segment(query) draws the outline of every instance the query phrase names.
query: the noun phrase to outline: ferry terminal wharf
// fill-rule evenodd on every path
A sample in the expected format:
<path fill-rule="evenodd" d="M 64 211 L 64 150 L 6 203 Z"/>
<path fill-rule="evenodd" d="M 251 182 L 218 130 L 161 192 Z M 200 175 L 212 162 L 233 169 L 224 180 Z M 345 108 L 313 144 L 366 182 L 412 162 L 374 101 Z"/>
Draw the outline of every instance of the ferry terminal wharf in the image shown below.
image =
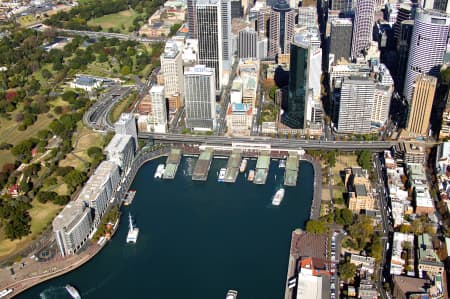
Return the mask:
<path fill-rule="evenodd" d="M 163 174 L 163 179 L 174 179 L 179 165 L 181 160 L 182 152 L 182 150 L 177 148 L 172 148 L 166 160 L 166 165 L 165 170 Z"/>
<path fill-rule="evenodd" d="M 205 181 L 207 180 L 213 156 L 213 150 L 209 149 L 207 149 L 202 152 L 201 152 L 199 157 L 194 168 L 194 170 L 192 176 L 192 180 L 197 181 Z"/>
<path fill-rule="evenodd" d="M 255 177 L 253 183 L 256 184 L 265 184 L 266 182 L 269 170 L 270 162 L 270 152 L 265 151 L 264 150 L 258 158 L 256 166 L 256 170 Z"/>
<path fill-rule="evenodd" d="M 225 175 L 224 181 L 229 183 L 233 183 L 236 182 L 237 177 L 239 173 L 239 169 L 241 160 L 241 152 L 238 150 L 234 150 L 228 160 L 226 168 L 227 169 Z"/>
<path fill-rule="evenodd" d="M 289 152 L 289 157 L 287 158 L 285 172 L 284 181 L 284 185 L 287 186 L 296 186 L 297 182 L 298 175 L 299 161 L 299 157 L 297 153 L 293 152 Z"/>

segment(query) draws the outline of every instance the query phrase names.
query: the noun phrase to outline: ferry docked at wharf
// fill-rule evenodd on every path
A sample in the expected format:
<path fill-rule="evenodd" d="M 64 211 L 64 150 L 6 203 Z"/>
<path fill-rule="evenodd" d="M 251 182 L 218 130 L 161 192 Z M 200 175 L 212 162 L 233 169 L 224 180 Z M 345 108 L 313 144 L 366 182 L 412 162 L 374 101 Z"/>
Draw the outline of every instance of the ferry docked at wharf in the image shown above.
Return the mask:
<path fill-rule="evenodd" d="M 248 181 L 253 182 L 255 175 L 255 170 L 251 169 L 253 170 L 250 170 L 247 178 Z"/>
<path fill-rule="evenodd" d="M 70 295 L 73 299 L 81 299 L 81 295 L 79 293 L 77 289 L 69 284 L 68 283 L 65 287 L 65 288 Z"/>
<path fill-rule="evenodd" d="M 241 162 L 239 170 L 242 173 L 244 173 L 246 169 L 248 161 L 247 159 L 243 159 Z"/>
<path fill-rule="evenodd" d="M 226 171 L 228 169 L 224 168 L 221 168 L 218 175 L 218 182 L 224 182 Z"/>
<path fill-rule="evenodd" d="M 163 164 L 159 164 L 157 167 L 156 171 L 154 175 L 154 179 L 155 178 L 161 179 L 164 173 L 165 169 L 165 165 Z"/>
<path fill-rule="evenodd" d="M 277 206 L 279 206 L 281 202 L 283 199 L 285 193 L 285 189 L 283 188 L 279 188 L 273 197 L 272 201 L 272 205 Z"/>
<path fill-rule="evenodd" d="M 139 228 L 135 227 L 133 224 L 133 220 L 130 213 L 129 214 L 129 230 L 127 236 L 127 240 L 126 238 L 127 243 L 136 243 L 137 241 L 138 236 L 139 232 Z"/>

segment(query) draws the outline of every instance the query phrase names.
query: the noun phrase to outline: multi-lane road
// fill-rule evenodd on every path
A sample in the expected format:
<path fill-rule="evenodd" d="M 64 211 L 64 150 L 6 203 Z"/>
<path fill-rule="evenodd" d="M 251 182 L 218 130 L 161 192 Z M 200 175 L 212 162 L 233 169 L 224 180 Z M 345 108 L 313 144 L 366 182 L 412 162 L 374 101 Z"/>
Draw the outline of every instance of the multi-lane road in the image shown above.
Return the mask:
<path fill-rule="evenodd" d="M 133 88 L 132 86 L 113 86 L 100 96 L 100 97 L 89 109 L 83 116 L 83 123 L 87 126 L 95 130 L 104 132 L 107 131 L 114 131 L 114 127 L 109 119 L 109 115 L 111 110 L 117 102 L 123 99 L 130 94 Z"/>
<path fill-rule="evenodd" d="M 378 151 L 388 149 L 399 142 L 393 141 L 332 141 L 312 140 L 284 139 L 267 137 L 247 136 L 238 137 L 218 136 L 196 135 L 172 134 L 161 134 L 141 132 L 139 134 L 139 138 L 147 139 L 152 138 L 162 143 L 191 143 L 230 146 L 234 143 L 268 144 L 275 148 L 279 148 L 295 150 L 302 149 L 320 149 L 329 150 L 338 149 L 344 151 L 356 151 L 364 149 L 374 151 Z"/>

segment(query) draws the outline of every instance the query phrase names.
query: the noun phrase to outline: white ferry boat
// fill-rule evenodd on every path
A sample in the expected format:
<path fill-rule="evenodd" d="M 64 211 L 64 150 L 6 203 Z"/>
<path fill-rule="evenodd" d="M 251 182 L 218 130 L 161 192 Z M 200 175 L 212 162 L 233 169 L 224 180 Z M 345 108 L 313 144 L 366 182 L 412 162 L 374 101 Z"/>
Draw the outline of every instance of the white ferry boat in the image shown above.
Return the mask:
<path fill-rule="evenodd" d="M 235 290 L 228 290 L 226 297 L 226 299 L 236 299 L 238 294 L 239 293 Z"/>
<path fill-rule="evenodd" d="M 68 285 L 65 286 L 65 288 L 69 294 L 70 294 L 73 299 L 81 299 L 81 296 L 76 288 L 68 284 Z"/>
<path fill-rule="evenodd" d="M 280 188 L 275 194 L 272 200 L 272 205 L 277 206 L 279 206 L 281 202 L 283 199 L 285 192 L 284 188 Z"/>
<path fill-rule="evenodd" d="M 129 215 L 129 231 L 127 235 L 127 243 L 136 243 L 137 241 L 138 236 L 139 232 L 139 228 L 135 227 L 134 228 L 133 221 L 130 213 Z"/>
<path fill-rule="evenodd" d="M 165 165 L 163 164 L 159 164 L 157 167 L 156 171 L 154 175 L 154 178 L 160 178 L 158 179 L 162 178 L 163 175 L 165 170 Z"/>
<path fill-rule="evenodd" d="M 0 298 L 4 298 L 5 297 L 13 292 L 13 289 L 11 288 L 7 288 L 1 291 L 0 292 Z"/>
<path fill-rule="evenodd" d="M 221 168 L 219 172 L 218 178 L 218 182 L 224 182 L 224 180 L 226 172 L 226 168 Z"/>
<path fill-rule="evenodd" d="M 248 181 L 253 182 L 255 175 L 255 169 L 254 171 L 253 169 L 249 171 L 249 174 L 247 178 Z"/>
<path fill-rule="evenodd" d="M 247 159 L 243 159 L 241 162 L 240 167 L 239 169 L 241 173 L 244 173 L 246 169 L 248 161 Z"/>

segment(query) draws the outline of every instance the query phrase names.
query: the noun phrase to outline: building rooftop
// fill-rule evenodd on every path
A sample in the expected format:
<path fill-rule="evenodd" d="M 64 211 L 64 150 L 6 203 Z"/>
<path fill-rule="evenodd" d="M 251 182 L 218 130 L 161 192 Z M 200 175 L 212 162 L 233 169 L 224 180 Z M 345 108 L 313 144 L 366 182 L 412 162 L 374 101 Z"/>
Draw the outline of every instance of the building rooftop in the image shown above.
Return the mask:
<path fill-rule="evenodd" d="M 180 52 L 177 43 L 173 40 L 168 40 L 166 43 L 164 50 L 163 57 L 166 59 L 174 59 Z"/>
<path fill-rule="evenodd" d="M 132 136 L 130 135 L 119 134 L 115 134 L 109 143 L 104 150 L 106 152 L 112 152 L 123 151 L 124 149 L 127 145 L 132 140 Z"/>
<path fill-rule="evenodd" d="M 184 74 L 187 75 L 194 75 L 198 74 L 205 75 L 212 75 L 214 74 L 214 70 L 213 68 L 209 68 L 204 65 L 197 65 L 195 66 L 186 68 Z"/>
<path fill-rule="evenodd" d="M 355 191 L 357 196 L 366 196 L 368 195 L 365 185 L 361 184 L 355 184 Z"/>
<path fill-rule="evenodd" d="M 71 229 L 77 222 L 81 217 L 81 215 L 88 206 L 80 200 L 75 200 L 77 201 L 72 201 L 64 207 L 62 211 L 57 215 L 53 221 L 53 231 L 61 230 L 65 230 L 66 231 Z"/>

